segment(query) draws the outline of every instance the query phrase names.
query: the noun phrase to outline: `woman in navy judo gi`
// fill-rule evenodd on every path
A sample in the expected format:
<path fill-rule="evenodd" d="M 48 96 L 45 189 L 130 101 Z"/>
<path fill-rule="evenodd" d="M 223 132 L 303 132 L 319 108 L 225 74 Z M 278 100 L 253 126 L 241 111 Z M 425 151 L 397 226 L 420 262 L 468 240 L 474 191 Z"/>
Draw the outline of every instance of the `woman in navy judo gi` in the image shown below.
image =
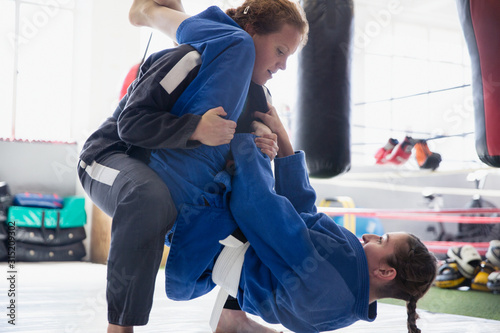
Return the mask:
<path fill-rule="evenodd" d="M 215 281 L 222 281 L 233 273 L 218 274 L 221 266 L 233 267 L 231 263 L 221 262 L 225 249 L 239 246 L 232 236 L 239 229 L 247 240 L 240 241 L 244 259 L 237 275 L 237 289 L 235 293 L 243 310 L 255 314 L 272 323 L 280 323 L 297 332 L 318 332 L 347 326 L 358 320 L 374 321 L 376 314 L 376 300 L 385 296 L 407 300 L 409 332 L 416 332 L 416 303 L 431 286 L 436 272 L 435 259 L 415 236 L 403 233 L 380 236 L 364 235 L 364 248 L 354 234 L 336 225 L 327 215 L 316 213 L 314 192 L 309 184 L 303 152 L 294 153 L 272 108 L 269 114 L 258 115 L 278 136 L 280 151 L 275 161 L 276 184 L 268 159 L 255 145 L 253 136 L 249 134 L 237 134 L 230 144 L 230 151 L 235 163 L 234 171 L 215 171 L 221 168 L 229 152 L 228 147 L 218 147 L 197 153 L 164 149 L 154 152 L 150 165 L 168 185 L 179 213 L 171 240 L 171 247 L 166 269 L 166 289 L 168 297 L 178 300 L 192 299 L 208 292 L 215 286 Z M 212 9 L 194 18 L 189 18 L 182 22 L 177 33 L 198 20 L 212 19 L 219 14 Z M 206 172 L 203 159 L 209 159 L 208 165 L 216 165 Z M 190 43 L 189 38 L 180 41 Z"/>

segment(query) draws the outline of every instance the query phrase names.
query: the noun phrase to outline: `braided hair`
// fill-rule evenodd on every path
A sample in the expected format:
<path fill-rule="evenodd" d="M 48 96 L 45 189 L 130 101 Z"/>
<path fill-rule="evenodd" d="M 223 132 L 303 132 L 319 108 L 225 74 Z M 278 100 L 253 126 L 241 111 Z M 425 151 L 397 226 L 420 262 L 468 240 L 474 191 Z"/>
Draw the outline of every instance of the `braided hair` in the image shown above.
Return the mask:
<path fill-rule="evenodd" d="M 419 238 L 409 233 L 408 238 L 407 246 L 401 245 L 395 248 L 395 252 L 386 258 L 388 265 L 394 268 L 397 273 L 395 278 L 387 285 L 383 289 L 383 294 L 389 297 L 399 299 L 406 301 L 407 313 L 407 325 L 409 333 L 421 333 L 416 324 L 418 317 L 416 310 L 417 301 L 429 290 L 437 274 L 437 261 L 434 255 L 428 251 L 427 247 L 421 242 Z"/>
<path fill-rule="evenodd" d="M 274 33 L 280 31 L 284 24 L 288 24 L 296 28 L 302 36 L 301 43 L 303 47 L 307 42 L 307 38 L 309 27 L 304 10 L 298 3 L 288 0 L 246 0 L 241 6 L 226 10 L 226 14 L 230 17 L 242 28 L 246 30 L 247 25 L 251 25 L 257 34 L 264 35 Z"/>

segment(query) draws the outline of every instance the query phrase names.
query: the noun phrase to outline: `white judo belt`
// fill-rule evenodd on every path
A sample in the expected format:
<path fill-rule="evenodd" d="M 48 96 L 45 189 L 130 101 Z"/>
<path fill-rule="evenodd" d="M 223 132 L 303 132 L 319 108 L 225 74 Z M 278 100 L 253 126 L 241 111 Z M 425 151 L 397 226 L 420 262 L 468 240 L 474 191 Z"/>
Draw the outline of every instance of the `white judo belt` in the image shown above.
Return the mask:
<path fill-rule="evenodd" d="M 214 283 L 221 287 L 217 296 L 210 320 L 210 326 L 213 332 L 216 330 L 223 307 L 229 295 L 236 298 L 245 254 L 250 244 L 248 241 L 244 243 L 232 235 L 229 235 L 226 239 L 219 241 L 224 247 L 215 263 L 212 274 L 212 279 Z"/>

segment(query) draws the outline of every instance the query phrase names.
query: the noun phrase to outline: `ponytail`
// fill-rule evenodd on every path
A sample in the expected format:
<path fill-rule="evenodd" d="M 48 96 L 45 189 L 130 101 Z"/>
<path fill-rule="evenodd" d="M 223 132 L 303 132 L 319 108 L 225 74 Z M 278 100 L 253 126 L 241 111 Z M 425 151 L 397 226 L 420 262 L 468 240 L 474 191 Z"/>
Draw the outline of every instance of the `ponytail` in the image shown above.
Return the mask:
<path fill-rule="evenodd" d="M 410 300 L 406 302 L 407 306 L 407 323 L 408 333 L 421 333 L 421 330 L 417 328 L 416 321 L 419 317 L 416 311 L 416 305 L 417 301 L 414 297 L 410 297 Z"/>
<path fill-rule="evenodd" d="M 408 234 L 408 243 L 397 247 L 394 253 L 386 258 L 388 264 L 395 269 L 397 273 L 394 280 L 383 288 L 384 297 L 388 297 L 405 300 L 407 308 L 407 323 L 408 333 L 421 333 L 416 324 L 418 317 L 416 310 L 417 302 L 421 297 L 423 297 L 430 288 L 435 278 L 437 271 L 437 261 L 434 255 L 428 251 L 427 247 L 414 235 Z"/>

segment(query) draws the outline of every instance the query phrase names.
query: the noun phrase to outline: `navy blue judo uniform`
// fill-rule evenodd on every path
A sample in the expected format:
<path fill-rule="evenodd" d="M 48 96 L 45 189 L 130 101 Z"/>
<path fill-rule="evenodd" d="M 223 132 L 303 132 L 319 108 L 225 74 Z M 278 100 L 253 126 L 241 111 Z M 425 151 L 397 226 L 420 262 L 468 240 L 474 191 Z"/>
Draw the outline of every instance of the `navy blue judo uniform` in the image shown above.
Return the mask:
<path fill-rule="evenodd" d="M 162 111 L 148 117 L 135 117 L 131 114 L 121 118 L 119 127 L 117 121 L 130 98 L 135 99 L 134 87 L 146 80 L 151 79 L 155 66 L 162 64 L 163 75 L 167 75 L 191 52 L 197 52 L 187 44 L 177 48 L 163 51 L 150 56 L 141 67 L 140 78 L 130 87 L 129 92 L 120 102 L 113 115 L 106 120 L 86 141 L 82 150 L 78 167 L 78 175 L 85 191 L 96 205 L 113 218 L 111 234 L 111 243 L 107 265 L 108 277 L 106 295 L 108 306 L 108 321 L 113 324 L 122 325 L 145 325 L 148 321 L 153 299 L 155 281 L 164 249 L 165 234 L 173 227 L 177 214 L 175 207 L 167 187 L 154 171 L 145 164 L 149 161 L 150 149 L 158 147 L 189 149 L 200 145 L 200 142 L 188 140 L 201 120 L 201 115 L 186 114 L 180 118 L 167 112 L 196 75 L 200 66 L 184 66 L 185 74 L 170 93 L 155 94 L 152 99 L 162 101 Z"/>
<path fill-rule="evenodd" d="M 194 149 L 194 155 L 205 149 L 195 150 L 201 143 L 189 140 L 204 112 L 213 107 L 222 106 L 231 112 L 231 120 L 236 120 L 244 105 L 253 66 L 254 52 L 252 38 L 218 8 L 213 7 L 201 14 L 185 21 L 179 30 L 178 39 L 181 43 L 185 36 L 189 37 L 193 46 L 185 45 L 157 53 L 148 58 L 141 68 L 138 79 L 133 83 L 113 114 L 87 140 L 81 153 L 78 172 L 82 185 L 95 204 L 113 218 L 111 247 L 108 259 L 108 283 L 107 288 L 108 322 L 119 325 L 143 325 L 147 323 L 152 303 L 155 277 L 162 257 L 165 234 L 171 229 L 177 214 L 168 189 L 158 176 L 144 163 L 149 163 L 152 150 L 166 148 L 181 150 Z M 214 160 L 206 170 L 220 168 L 221 160 Z M 228 79 L 232 84 L 223 87 L 217 83 Z M 230 149 L 226 144 L 222 149 L 222 155 Z"/>

